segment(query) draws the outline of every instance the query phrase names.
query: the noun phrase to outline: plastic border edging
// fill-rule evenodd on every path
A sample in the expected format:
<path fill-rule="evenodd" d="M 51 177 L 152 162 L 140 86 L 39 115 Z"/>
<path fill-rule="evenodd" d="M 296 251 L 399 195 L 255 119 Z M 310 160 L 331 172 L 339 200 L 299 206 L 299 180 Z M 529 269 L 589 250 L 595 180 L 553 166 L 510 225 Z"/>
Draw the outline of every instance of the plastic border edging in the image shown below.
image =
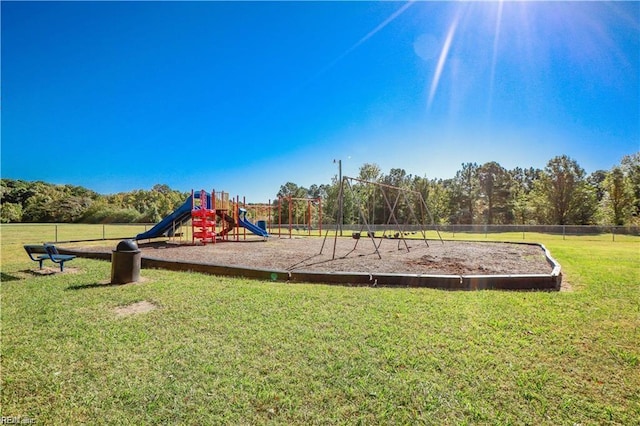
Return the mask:
<path fill-rule="evenodd" d="M 299 283 L 312 283 L 349 286 L 413 287 L 455 290 L 527 290 L 560 291 L 562 278 L 560 264 L 554 259 L 544 245 L 537 243 L 518 243 L 514 244 L 536 245 L 542 249 L 552 270 L 551 274 L 467 275 L 392 274 L 388 273 L 336 272 L 293 271 L 252 268 L 196 262 L 172 261 L 142 256 L 141 267 L 179 271 L 196 272 L 214 275 L 242 277 L 268 281 Z M 104 260 L 111 260 L 111 254 L 102 252 L 89 252 L 59 248 L 60 253 L 73 254 L 80 257 Z"/>

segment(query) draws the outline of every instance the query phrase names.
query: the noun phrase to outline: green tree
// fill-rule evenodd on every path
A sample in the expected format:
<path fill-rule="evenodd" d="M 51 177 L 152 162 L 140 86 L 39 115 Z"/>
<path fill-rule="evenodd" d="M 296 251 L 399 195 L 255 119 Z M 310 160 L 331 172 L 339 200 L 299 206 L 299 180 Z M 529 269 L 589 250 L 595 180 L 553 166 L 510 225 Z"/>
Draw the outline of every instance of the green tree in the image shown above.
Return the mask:
<path fill-rule="evenodd" d="M 512 222 L 511 212 L 509 208 L 510 195 L 510 176 L 506 169 L 495 162 L 488 162 L 479 167 L 477 171 L 479 187 L 479 194 L 481 202 L 482 214 L 485 218 L 485 223 L 489 224 L 500 223 L 508 223 Z"/>
<path fill-rule="evenodd" d="M 607 223 L 619 226 L 624 225 L 629 221 L 633 208 L 633 192 L 630 180 L 624 173 L 621 167 L 614 167 L 606 176 L 603 183 L 605 194 L 601 200 L 601 204 L 603 208 L 604 216 Z"/>
<path fill-rule="evenodd" d="M 307 212 L 307 203 L 296 200 L 294 198 L 307 198 L 309 191 L 307 188 L 299 186 L 292 182 L 288 182 L 281 186 L 277 196 L 281 199 L 280 219 L 282 224 L 289 223 L 289 209 L 291 205 L 291 218 L 292 224 L 303 224 L 307 222 L 306 216 Z"/>
<path fill-rule="evenodd" d="M 106 198 L 107 203 L 117 209 L 111 209 L 112 212 L 116 212 L 120 209 L 127 210 L 127 214 L 117 213 L 118 217 L 126 219 L 130 219 L 132 215 L 130 210 L 134 210 L 138 212 L 138 217 L 135 221 L 156 223 L 175 210 L 188 197 L 188 193 L 173 190 L 167 185 L 161 184 L 157 184 L 150 190 L 136 190 L 111 195 Z"/>
<path fill-rule="evenodd" d="M 377 164 L 373 163 L 365 163 L 360 167 L 359 171 L 358 178 L 363 180 L 373 182 L 377 182 L 380 177 L 381 173 L 381 169 Z"/>
<path fill-rule="evenodd" d="M 475 163 L 463 163 L 461 170 L 457 171 L 454 179 L 450 182 L 451 196 L 450 200 L 451 204 L 450 209 L 452 212 L 452 223 L 470 224 L 474 223 L 475 214 L 475 210 L 479 195 L 478 165 Z"/>
<path fill-rule="evenodd" d="M 382 200 L 377 186 L 368 184 L 361 184 L 362 188 L 361 194 L 362 198 L 361 203 L 364 209 L 368 214 L 367 220 L 372 224 L 374 224 L 376 220 L 376 210 L 377 206 L 376 203 L 380 203 Z M 381 169 L 376 163 L 364 163 L 359 170 L 358 178 L 368 182 L 377 182 L 381 174 Z"/>
<path fill-rule="evenodd" d="M 17 223 L 21 222 L 22 218 L 22 205 L 17 203 L 3 202 L 1 206 L 0 213 L 0 221 L 3 223 Z"/>
<path fill-rule="evenodd" d="M 32 188 L 34 195 L 30 196 L 25 202 L 23 208 L 23 221 L 28 222 L 54 222 L 56 217 L 55 207 L 53 203 L 62 197 L 62 193 L 52 185 L 47 184 L 43 182 L 35 182 Z"/>
<path fill-rule="evenodd" d="M 19 204 L 24 207 L 27 200 L 31 197 L 36 194 L 35 183 L 20 180 L 6 179 L 0 179 L 0 186 L 2 198 L 2 203 L 10 203 Z"/>
<path fill-rule="evenodd" d="M 307 192 L 307 197 L 312 198 L 318 198 L 322 199 L 326 198 L 327 192 L 327 185 L 321 184 L 322 185 L 312 184 L 309 188 Z"/>
<path fill-rule="evenodd" d="M 538 204 L 532 201 L 534 197 L 532 194 L 535 182 L 538 178 L 541 172 L 539 169 L 530 168 L 524 169 L 517 167 L 509 172 L 511 184 L 510 193 L 510 206 L 515 223 L 522 224 L 532 223 L 535 217 L 534 213 Z"/>
<path fill-rule="evenodd" d="M 338 180 L 338 176 L 334 175 L 332 179 L 331 185 L 325 186 L 326 197 L 323 206 L 323 222 L 330 224 L 337 224 L 342 213 L 343 224 L 352 224 L 357 222 L 359 215 L 354 201 L 353 192 L 348 183 L 344 183 L 342 198 L 344 199 L 341 207 L 339 201 L 341 184 Z"/>
<path fill-rule="evenodd" d="M 597 203 L 601 203 L 606 193 L 604 182 L 608 174 L 608 172 L 604 170 L 597 170 L 589 175 L 587 178 L 587 181 L 594 191 L 595 198 Z"/>
<path fill-rule="evenodd" d="M 633 197 L 631 214 L 635 221 L 640 221 L 640 152 L 635 153 L 635 154 L 624 156 L 621 161 L 621 168 L 629 183 Z"/>
<path fill-rule="evenodd" d="M 413 177 L 401 168 L 392 168 L 388 175 L 381 176 L 380 181 L 386 185 L 391 186 L 396 188 L 382 188 L 381 191 L 383 194 L 383 215 L 386 223 L 390 221 L 393 214 L 398 224 L 409 223 L 411 218 L 410 209 L 411 197 L 405 192 L 400 191 L 399 189 L 411 189 Z"/>
<path fill-rule="evenodd" d="M 431 180 L 427 178 L 415 177 L 412 185 L 412 189 L 418 192 L 422 195 L 423 199 L 427 206 L 428 212 L 421 212 L 425 209 L 420 206 L 418 200 L 414 202 L 416 215 L 420 212 L 428 216 L 420 219 L 422 223 L 431 224 L 431 219 L 436 224 L 441 224 L 446 222 L 449 217 L 449 193 L 442 180 L 435 179 Z"/>
<path fill-rule="evenodd" d="M 570 224 L 590 224 L 595 212 L 595 196 L 591 187 L 587 184 L 584 171 L 575 160 L 563 155 L 551 159 L 536 182 L 536 193 L 534 198 L 542 209 L 538 211 L 539 219 L 544 222 L 561 225 Z"/>
<path fill-rule="evenodd" d="M 79 221 L 84 215 L 93 202 L 93 200 L 87 197 L 77 196 L 65 196 L 57 199 L 51 203 L 51 220 L 55 222 L 66 223 L 73 223 Z"/>
<path fill-rule="evenodd" d="M 430 182 L 426 177 L 414 176 L 411 185 L 411 190 L 419 193 L 421 197 L 417 196 L 417 194 L 412 194 L 412 209 L 416 216 L 418 223 L 431 224 L 432 215 L 429 215 L 431 209 L 429 209 L 428 204 L 426 204 L 430 190 Z M 420 205 L 422 204 L 423 199 L 427 207 Z"/>

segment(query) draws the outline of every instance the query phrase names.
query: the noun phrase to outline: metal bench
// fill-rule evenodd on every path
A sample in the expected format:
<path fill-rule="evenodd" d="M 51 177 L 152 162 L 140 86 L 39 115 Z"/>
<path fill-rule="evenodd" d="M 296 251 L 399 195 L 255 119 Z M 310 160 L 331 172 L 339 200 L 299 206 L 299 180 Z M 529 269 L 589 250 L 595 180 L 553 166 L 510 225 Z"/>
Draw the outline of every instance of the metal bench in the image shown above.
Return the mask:
<path fill-rule="evenodd" d="M 31 260 L 39 262 L 39 268 L 42 269 L 44 260 L 48 259 L 55 263 L 59 264 L 61 272 L 64 271 L 64 263 L 71 260 L 75 259 L 76 255 L 70 255 L 60 254 L 55 246 L 51 244 L 45 244 L 43 245 L 24 245 L 24 247 Z"/>

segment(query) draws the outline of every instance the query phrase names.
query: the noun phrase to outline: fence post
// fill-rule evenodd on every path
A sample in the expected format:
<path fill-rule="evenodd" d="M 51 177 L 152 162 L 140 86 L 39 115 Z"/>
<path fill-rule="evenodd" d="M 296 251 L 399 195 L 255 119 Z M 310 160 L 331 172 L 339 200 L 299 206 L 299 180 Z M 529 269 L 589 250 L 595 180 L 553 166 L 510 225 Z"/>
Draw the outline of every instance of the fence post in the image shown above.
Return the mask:
<path fill-rule="evenodd" d="M 103 240 L 107 239 L 104 237 L 106 236 L 105 229 L 105 224 L 103 224 L 102 229 L 102 238 Z"/>
<path fill-rule="evenodd" d="M 566 225 L 562 225 L 563 236 L 563 240 L 567 239 L 565 237 L 565 231 Z"/>
<path fill-rule="evenodd" d="M 615 225 L 611 227 L 612 231 L 612 241 L 615 242 Z"/>

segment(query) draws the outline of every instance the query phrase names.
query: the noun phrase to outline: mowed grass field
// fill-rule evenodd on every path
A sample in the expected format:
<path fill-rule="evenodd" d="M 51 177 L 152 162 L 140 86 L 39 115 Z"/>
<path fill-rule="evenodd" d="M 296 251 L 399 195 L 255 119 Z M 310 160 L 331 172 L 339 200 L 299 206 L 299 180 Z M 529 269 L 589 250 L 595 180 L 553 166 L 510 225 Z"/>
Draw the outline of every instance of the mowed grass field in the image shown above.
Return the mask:
<path fill-rule="evenodd" d="M 425 289 L 354 288 L 333 286 L 276 283 L 156 270 L 143 270 L 141 283 L 118 286 L 106 285 L 110 277 L 110 263 L 79 258 L 65 265 L 65 274 L 38 275 L 21 245 L 53 239 L 21 228 L 2 226 L 1 348 L 1 415 L 35 420 L 39 424 L 431 424 L 640 425 L 640 238 L 603 236 L 601 240 L 526 234 L 526 240 L 544 243 L 561 264 L 570 292 L 453 292 Z M 121 314 L 117 309 L 143 301 L 157 308 L 145 313 Z M 490 240 L 522 240 L 522 234 L 488 234 Z M 80 228 L 67 230 L 77 239 L 88 238 Z M 486 239 L 479 236 L 455 234 L 458 239 Z"/>

